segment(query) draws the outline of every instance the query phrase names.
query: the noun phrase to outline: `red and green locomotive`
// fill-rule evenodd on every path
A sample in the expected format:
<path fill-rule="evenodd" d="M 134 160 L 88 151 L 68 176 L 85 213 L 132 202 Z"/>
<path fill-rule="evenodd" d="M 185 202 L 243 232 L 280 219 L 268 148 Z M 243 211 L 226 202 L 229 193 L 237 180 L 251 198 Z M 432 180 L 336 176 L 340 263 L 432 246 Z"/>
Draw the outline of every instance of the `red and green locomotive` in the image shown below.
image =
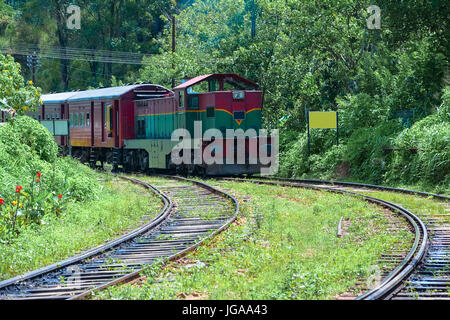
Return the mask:
<path fill-rule="evenodd" d="M 261 128 L 261 116 L 262 94 L 257 85 L 249 80 L 234 74 L 210 74 L 193 78 L 170 90 L 159 85 L 147 84 L 137 84 L 110 88 L 42 95 L 43 104 L 31 116 L 38 120 L 70 119 L 70 141 L 73 156 L 91 164 L 108 162 L 113 164 L 115 168 L 122 167 L 128 171 L 145 171 L 151 169 L 172 169 L 191 173 L 195 172 L 210 175 L 239 174 L 252 174 L 260 172 L 261 164 L 247 161 L 253 156 L 257 158 L 260 147 L 251 147 L 249 141 L 256 137 L 245 137 L 245 161 L 222 161 L 218 163 L 208 164 L 204 161 L 193 163 L 174 164 L 172 160 L 172 151 L 179 141 L 172 139 L 173 132 L 178 129 L 185 129 L 196 141 L 201 153 L 213 141 L 221 147 L 214 149 L 215 157 L 229 158 L 227 146 L 232 146 L 232 150 L 236 149 L 236 137 L 227 137 L 227 129 L 258 132 Z M 212 139 L 203 139 L 203 135 L 211 129 L 215 129 L 223 135 Z M 68 147 L 69 141 L 66 137 L 56 137 L 58 144 L 62 147 Z M 201 124 L 201 132 L 196 132 L 195 126 Z"/>

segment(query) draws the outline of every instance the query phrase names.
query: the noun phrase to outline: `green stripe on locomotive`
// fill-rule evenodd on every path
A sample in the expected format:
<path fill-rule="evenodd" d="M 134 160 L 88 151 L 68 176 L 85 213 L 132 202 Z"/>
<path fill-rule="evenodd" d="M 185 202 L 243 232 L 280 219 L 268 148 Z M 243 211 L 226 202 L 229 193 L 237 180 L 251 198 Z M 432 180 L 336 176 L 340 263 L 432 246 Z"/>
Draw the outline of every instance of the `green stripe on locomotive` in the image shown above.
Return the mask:
<path fill-rule="evenodd" d="M 211 110 L 190 110 L 173 114 L 143 115 L 136 117 L 136 139 L 132 140 L 126 140 L 126 149 L 145 149 L 149 154 L 149 168 L 153 168 L 166 169 L 166 155 L 169 155 L 173 147 L 178 143 L 170 141 L 173 131 L 179 128 L 186 128 L 190 133 L 194 138 L 194 121 L 202 121 L 203 135 L 206 130 L 214 128 L 219 129 L 225 137 L 227 129 L 242 129 L 245 131 L 249 129 L 254 129 L 258 132 L 261 127 L 261 108 L 256 108 L 245 113 L 245 118 L 240 122 L 235 120 L 233 115 L 228 111 L 218 108 L 213 111 Z M 144 121 L 145 125 L 145 129 L 140 132 L 137 125 L 138 121 Z"/>
<path fill-rule="evenodd" d="M 220 129 L 223 133 L 227 129 L 235 129 L 233 130 L 241 129 L 245 131 L 249 129 L 254 129 L 258 132 L 262 126 L 261 113 L 261 109 L 257 108 L 245 113 L 245 118 L 241 121 L 235 119 L 233 114 L 226 110 L 219 108 L 215 110 L 215 119 L 213 127 Z"/>
<path fill-rule="evenodd" d="M 178 122 L 178 116 L 174 114 L 162 114 L 158 115 L 144 115 L 136 117 L 136 122 L 135 126 L 136 130 L 136 139 L 170 139 L 173 131 L 179 127 Z M 139 127 L 138 122 L 143 120 L 145 124 L 145 131 L 139 131 Z"/>
<path fill-rule="evenodd" d="M 256 108 L 245 113 L 245 118 L 241 121 L 235 120 L 233 115 L 229 111 L 219 108 L 214 110 L 188 110 L 184 112 L 179 112 L 175 114 L 143 115 L 136 118 L 137 121 L 145 120 L 145 135 L 137 129 L 136 139 L 171 139 L 172 132 L 179 128 L 186 128 L 193 138 L 194 134 L 194 125 L 195 121 L 202 121 L 202 134 L 209 129 L 219 129 L 224 135 L 227 129 L 242 129 L 245 131 L 249 129 L 254 129 L 258 131 L 261 127 L 262 123 L 261 118 L 261 108 Z M 135 128 L 138 128 L 137 123 Z"/>

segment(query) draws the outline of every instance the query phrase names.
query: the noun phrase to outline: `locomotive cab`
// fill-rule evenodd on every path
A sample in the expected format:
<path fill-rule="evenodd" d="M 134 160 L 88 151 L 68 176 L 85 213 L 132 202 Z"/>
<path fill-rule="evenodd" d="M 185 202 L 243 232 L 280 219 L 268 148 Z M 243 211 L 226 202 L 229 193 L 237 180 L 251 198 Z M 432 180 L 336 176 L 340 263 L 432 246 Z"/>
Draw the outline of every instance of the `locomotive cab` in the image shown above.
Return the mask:
<path fill-rule="evenodd" d="M 249 129 L 259 130 L 261 127 L 261 114 L 262 94 L 258 90 L 258 85 L 246 79 L 234 74 L 211 74 L 194 78 L 183 83 L 174 89 L 175 95 L 180 111 L 184 109 L 186 113 L 186 124 L 188 129 L 192 134 L 191 127 L 195 121 L 202 121 L 202 126 L 203 132 L 209 129 L 219 129 L 225 135 L 227 129 L 241 129 L 245 131 Z"/>
<path fill-rule="evenodd" d="M 251 140 L 257 140 L 258 132 L 261 128 L 261 116 L 262 94 L 258 89 L 258 85 L 249 80 L 234 74 L 210 74 L 197 77 L 184 82 L 174 89 L 176 102 L 181 116 L 179 126 L 188 130 L 191 136 L 195 137 L 195 123 L 201 122 L 203 135 L 211 129 L 216 129 L 220 131 L 222 136 L 213 138 L 214 144 L 212 156 L 222 158 L 222 163 L 196 165 L 198 170 L 209 175 L 259 173 L 260 169 L 258 164 L 250 163 L 249 158 L 258 158 L 258 149 L 251 146 Z M 239 161 L 236 153 L 238 141 L 235 136 L 228 136 L 228 129 L 242 133 L 245 137 L 245 161 Z M 202 140 L 203 151 L 212 143 L 211 139 Z"/>

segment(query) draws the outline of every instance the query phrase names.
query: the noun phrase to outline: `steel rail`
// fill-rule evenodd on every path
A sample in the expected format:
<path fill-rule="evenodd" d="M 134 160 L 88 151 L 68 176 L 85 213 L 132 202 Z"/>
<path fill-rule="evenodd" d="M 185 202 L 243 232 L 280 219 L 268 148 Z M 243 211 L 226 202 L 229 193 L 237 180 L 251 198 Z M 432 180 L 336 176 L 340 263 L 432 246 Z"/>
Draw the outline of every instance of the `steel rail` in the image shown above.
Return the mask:
<path fill-rule="evenodd" d="M 233 216 L 221 227 L 208 236 L 204 238 L 200 241 L 189 247 L 161 261 L 160 260 L 160 264 L 165 264 L 168 262 L 176 260 L 195 250 L 198 247 L 204 244 L 208 240 L 213 238 L 225 230 L 236 220 L 239 213 L 239 203 L 236 198 L 229 194 L 223 191 L 218 190 L 210 185 L 198 181 L 180 177 L 176 176 L 166 176 L 162 175 L 160 176 L 169 179 L 173 179 L 186 182 L 190 182 L 196 184 L 217 194 L 222 194 L 233 202 L 235 206 L 235 210 Z M 103 290 L 109 287 L 114 285 L 126 283 L 135 279 L 141 274 L 143 270 L 139 270 L 129 274 L 105 284 L 96 287 L 88 291 L 82 293 L 67 300 L 80 300 L 85 298 L 89 296 L 94 292 Z"/>
<path fill-rule="evenodd" d="M 146 224 L 119 238 L 68 259 L 14 278 L 0 282 L 0 291 L 13 286 L 19 285 L 25 281 L 36 279 L 69 266 L 79 264 L 88 259 L 110 251 L 131 240 L 139 237 L 154 229 L 156 229 L 166 221 L 172 213 L 175 206 L 171 198 L 156 187 L 142 181 L 135 179 L 121 176 L 120 178 L 139 184 L 146 188 L 151 190 L 162 199 L 164 206 L 155 219 Z M 194 250 L 208 240 L 212 238 L 224 230 L 235 221 L 239 212 L 239 204 L 236 198 L 207 184 L 193 180 L 177 177 L 165 177 L 168 178 L 191 183 L 229 200 L 234 204 L 234 211 L 232 216 L 218 227 L 212 228 L 213 232 L 202 238 L 197 239 L 198 241 L 186 248 L 159 261 L 159 263 L 165 263 L 177 259 Z M 98 285 L 94 285 L 87 290 L 67 298 L 69 300 L 73 300 L 82 299 L 90 295 L 97 290 L 101 290 L 113 285 L 130 281 L 139 276 L 143 269 L 141 268 L 125 275 L 114 279 L 106 283 L 102 283 Z M 46 295 L 46 298 L 52 299 L 52 296 Z M 54 298 L 59 298 L 56 294 Z"/>
<path fill-rule="evenodd" d="M 113 240 L 107 243 L 86 251 L 80 254 L 67 259 L 25 274 L 14 277 L 0 282 L 0 290 L 4 288 L 20 282 L 41 276 L 48 273 L 77 263 L 102 253 L 144 233 L 158 225 L 167 218 L 173 207 L 172 201 L 151 185 L 144 183 L 139 183 L 147 189 L 151 190 L 162 199 L 164 206 L 162 210 L 158 213 L 157 217 L 148 223 L 134 230 L 119 238 Z M 127 179 L 131 181 L 133 179 Z"/>
<path fill-rule="evenodd" d="M 412 190 L 407 189 L 390 187 L 368 184 L 348 182 L 336 181 L 319 180 L 311 179 L 292 179 L 288 178 L 268 177 L 257 177 L 257 179 L 265 180 L 286 181 L 301 183 L 313 184 L 334 185 L 352 187 L 358 187 L 370 189 L 375 189 L 380 190 L 389 191 L 414 195 L 418 195 L 424 197 L 432 197 L 439 200 L 450 201 L 450 197 L 443 195 Z"/>
<path fill-rule="evenodd" d="M 312 185 L 299 180 L 285 179 L 273 179 L 268 177 L 263 180 L 230 178 L 222 178 L 226 180 L 242 182 L 250 182 L 258 184 L 275 185 L 279 186 L 296 187 L 318 190 L 323 190 L 335 193 L 345 194 L 362 198 L 366 201 L 387 208 L 392 211 L 396 212 L 405 217 L 409 223 L 414 228 L 415 236 L 415 240 L 409 252 L 402 262 L 383 279 L 383 281 L 374 288 L 356 298 L 356 300 L 374 300 L 387 298 L 391 293 L 403 283 L 420 263 L 424 257 L 428 246 L 428 233 L 423 221 L 411 212 L 393 203 L 383 200 L 345 190 L 327 187 Z"/>

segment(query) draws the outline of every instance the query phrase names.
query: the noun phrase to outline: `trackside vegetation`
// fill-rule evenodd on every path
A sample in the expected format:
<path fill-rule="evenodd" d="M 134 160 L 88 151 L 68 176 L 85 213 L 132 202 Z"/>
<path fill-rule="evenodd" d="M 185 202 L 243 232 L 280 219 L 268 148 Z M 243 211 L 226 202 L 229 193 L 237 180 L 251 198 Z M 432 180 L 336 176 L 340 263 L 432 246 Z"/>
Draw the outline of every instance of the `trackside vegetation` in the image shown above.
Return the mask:
<path fill-rule="evenodd" d="M 331 145 L 334 133 L 323 130 L 312 131 L 313 154 L 308 157 L 306 133 L 299 135 L 298 140 L 284 144 L 285 151 L 282 155 L 281 176 L 313 177 L 327 179 L 340 179 L 395 186 L 412 185 L 419 190 L 428 190 L 440 193 L 450 193 L 450 87 L 446 87 L 442 99 L 442 104 L 435 113 L 415 122 L 410 128 L 406 128 L 398 121 L 389 121 L 381 119 L 379 123 L 372 126 L 356 128 L 339 147 Z"/>
<path fill-rule="evenodd" d="M 8 242 L 2 238 L 0 244 L 0 280 L 10 278 L 48 265 L 68 258 L 76 254 L 102 244 L 146 223 L 155 217 L 161 207 L 161 202 L 159 198 L 140 186 L 114 178 L 105 174 L 97 174 L 99 195 L 96 199 L 81 201 L 75 201 L 67 200 L 64 211 L 58 216 L 50 214 L 44 216 L 40 224 L 29 225 L 20 229 L 20 234 Z"/>
<path fill-rule="evenodd" d="M 73 159 L 58 157 L 58 149 L 55 141 L 46 128 L 32 118 L 25 116 L 16 116 L 0 127 L 0 281 L 59 261 L 115 238 L 125 231 L 143 224 L 156 214 L 161 205 L 160 199 L 141 187 L 124 182 L 107 174 L 97 173 Z"/>
<path fill-rule="evenodd" d="M 58 156 L 58 146 L 49 131 L 37 121 L 23 114 L 33 110 L 40 101 L 40 89 L 34 87 L 31 82 L 25 83 L 20 73 L 20 65 L 16 64 L 11 56 L 0 56 L 0 110 L 7 114 L 9 121 L 0 126 L 0 281 L 59 261 L 115 238 L 130 228 L 134 228 L 153 218 L 162 204 L 160 199 L 141 187 L 124 182 L 105 173 L 98 173 L 71 158 Z"/>
<path fill-rule="evenodd" d="M 0 223 L 0 237 L 4 242 L 19 235 L 21 228 L 34 224 L 41 224 L 45 217 L 51 215 L 60 215 L 65 208 L 68 201 L 82 202 L 97 199 L 100 192 L 100 187 L 96 180 L 93 171 L 72 159 L 58 157 L 58 148 L 54 139 L 47 129 L 34 119 L 26 116 L 19 116 L 12 119 L 0 127 L 0 195 L 1 201 L 0 212 L 1 216 Z"/>
<path fill-rule="evenodd" d="M 379 208 L 352 197 L 301 189 L 230 182 L 216 182 L 211 183 L 237 196 L 241 205 L 241 214 L 236 222 L 226 231 L 193 253 L 164 267 L 154 266 L 143 272 L 144 277 L 140 282 L 111 288 L 96 293 L 93 299 L 333 299 L 344 293 L 354 290 L 357 280 L 368 278 L 381 253 L 393 248 L 406 249 L 410 247 L 413 236 L 403 221 L 397 229 L 388 231 L 390 223 L 388 214 Z M 337 226 L 341 216 L 347 221 L 343 238 L 337 237 Z"/>
<path fill-rule="evenodd" d="M 0 108 L 2 115 L 8 122 L 0 125 L 0 241 L 8 243 L 20 234 L 24 227 L 43 224 L 44 218 L 52 215 L 59 216 L 63 213 L 69 201 L 82 202 L 98 198 L 100 187 L 96 182 L 92 171 L 88 168 L 71 159 L 58 157 L 58 147 L 52 135 L 38 121 L 23 115 L 28 112 L 32 112 L 40 102 L 40 89 L 33 86 L 32 80 L 26 84 L 21 74 L 21 66 L 10 56 L 0 55 Z"/>

